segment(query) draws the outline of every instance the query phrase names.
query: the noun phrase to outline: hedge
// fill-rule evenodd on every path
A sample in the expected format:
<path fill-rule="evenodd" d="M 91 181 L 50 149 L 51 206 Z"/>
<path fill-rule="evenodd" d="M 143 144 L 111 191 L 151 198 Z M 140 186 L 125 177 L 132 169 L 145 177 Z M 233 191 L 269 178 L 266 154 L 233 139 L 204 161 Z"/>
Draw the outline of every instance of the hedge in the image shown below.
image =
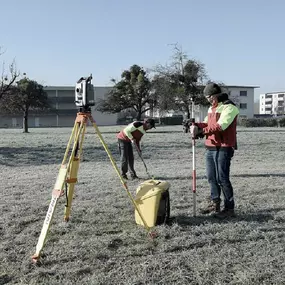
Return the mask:
<path fill-rule="evenodd" d="M 160 123 L 163 125 L 182 125 L 183 119 L 183 117 L 178 116 L 176 117 L 161 117 L 160 119 Z"/>
<path fill-rule="evenodd" d="M 281 127 L 285 127 L 285 117 L 280 119 L 279 120 L 279 126 Z"/>
<path fill-rule="evenodd" d="M 241 118 L 240 120 L 239 118 L 238 124 L 239 126 L 248 127 L 285 127 L 285 118 L 279 118 L 281 119 L 275 118 L 253 118 L 249 119 L 245 118 Z"/>

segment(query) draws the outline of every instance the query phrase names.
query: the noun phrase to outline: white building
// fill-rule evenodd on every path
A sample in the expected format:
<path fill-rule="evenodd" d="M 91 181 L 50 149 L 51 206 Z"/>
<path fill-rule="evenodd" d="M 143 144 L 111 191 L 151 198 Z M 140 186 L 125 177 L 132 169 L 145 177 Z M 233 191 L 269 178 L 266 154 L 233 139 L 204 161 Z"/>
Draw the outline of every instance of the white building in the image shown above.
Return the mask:
<path fill-rule="evenodd" d="M 260 99 L 259 112 L 260 114 L 275 115 L 284 115 L 285 113 L 285 91 L 281 92 L 274 92 L 270 93 L 260 94 Z"/>
<path fill-rule="evenodd" d="M 43 89 L 46 91 L 51 107 L 49 110 L 44 110 L 39 112 L 29 111 L 29 127 L 68 127 L 73 126 L 78 110 L 75 104 L 75 87 L 71 86 L 48 86 Z M 96 110 L 95 107 L 91 107 L 92 115 L 98 126 L 99 125 L 116 125 L 118 117 L 118 114 L 103 113 Z M 22 127 L 22 120 L 23 122 L 22 114 L 9 114 L 1 115 L 0 113 L 0 128 L 18 128 Z M 95 104 L 99 102 L 101 99 L 105 99 L 108 93 L 111 89 L 111 87 L 106 87 L 94 86 L 94 96 Z"/>
<path fill-rule="evenodd" d="M 242 118 L 253 118 L 254 116 L 254 92 L 256 88 L 259 88 L 259 86 L 227 86 L 227 88 L 229 92 L 230 97 L 237 105 L 240 111 L 239 117 Z"/>

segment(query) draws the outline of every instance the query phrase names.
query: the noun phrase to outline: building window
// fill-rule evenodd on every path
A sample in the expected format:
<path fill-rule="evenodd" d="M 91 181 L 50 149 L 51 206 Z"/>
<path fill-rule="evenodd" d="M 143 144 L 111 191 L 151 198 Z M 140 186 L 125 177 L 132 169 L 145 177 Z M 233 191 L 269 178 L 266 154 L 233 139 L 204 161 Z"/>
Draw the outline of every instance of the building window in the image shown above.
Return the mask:
<path fill-rule="evenodd" d="M 247 96 L 247 91 L 240 91 L 240 96 Z"/>
<path fill-rule="evenodd" d="M 247 103 L 240 103 L 240 109 L 247 109 Z"/>
<path fill-rule="evenodd" d="M 265 109 L 261 108 L 261 112 L 262 111 Z"/>

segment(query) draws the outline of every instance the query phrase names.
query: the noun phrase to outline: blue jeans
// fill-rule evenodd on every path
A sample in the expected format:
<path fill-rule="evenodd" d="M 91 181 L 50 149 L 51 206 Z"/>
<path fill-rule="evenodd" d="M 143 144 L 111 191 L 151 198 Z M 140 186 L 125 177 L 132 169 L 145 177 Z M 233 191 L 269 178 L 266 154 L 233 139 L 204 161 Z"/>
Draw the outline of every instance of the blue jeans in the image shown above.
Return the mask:
<path fill-rule="evenodd" d="M 235 204 L 234 203 L 234 198 L 232 185 L 229 178 L 230 172 L 230 168 L 231 160 L 234 154 L 234 148 L 225 148 L 221 150 L 206 150 L 206 169 L 208 181 L 210 185 L 211 195 L 211 199 L 216 202 L 220 202 L 221 191 L 223 192 L 224 200 L 224 208 L 229 209 L 234 209 Z"/>

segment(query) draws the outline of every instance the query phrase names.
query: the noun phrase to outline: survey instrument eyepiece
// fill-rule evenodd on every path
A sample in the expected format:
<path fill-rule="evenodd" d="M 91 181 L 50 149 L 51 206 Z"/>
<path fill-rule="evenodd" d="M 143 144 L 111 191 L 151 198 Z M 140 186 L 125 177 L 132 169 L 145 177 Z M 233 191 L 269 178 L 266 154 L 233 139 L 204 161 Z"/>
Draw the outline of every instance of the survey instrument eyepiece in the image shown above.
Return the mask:
<path fill-rule="evenodd" d="M 94 87 L 92 83 L 92 74 L 88 77 L 82 77 L 77 81 L 75 89 L 75 103 L 81 112 L 90 112 L 91 108 L 90 107 L 95 105 L 94 96 Z"/>

